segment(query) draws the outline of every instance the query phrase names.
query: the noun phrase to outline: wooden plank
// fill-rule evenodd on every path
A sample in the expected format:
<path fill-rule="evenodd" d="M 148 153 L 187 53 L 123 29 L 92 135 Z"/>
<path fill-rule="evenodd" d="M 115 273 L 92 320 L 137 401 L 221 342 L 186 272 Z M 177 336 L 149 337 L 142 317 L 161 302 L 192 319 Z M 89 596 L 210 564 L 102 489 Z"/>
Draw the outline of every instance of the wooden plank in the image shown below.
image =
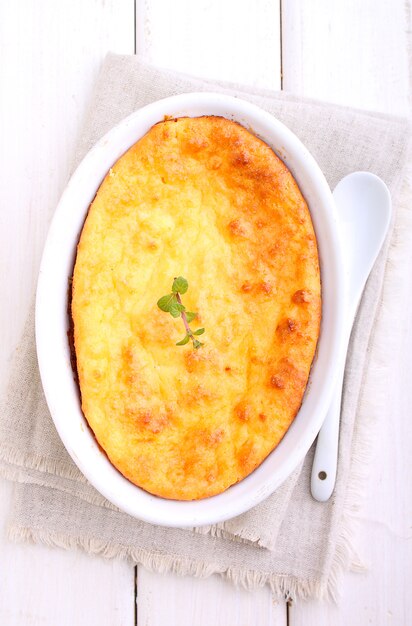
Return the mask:
<path fill-rule="evenodd" d="M 282 2 L 282 40 L 283 88 L 309 97 L 313 97 L 351 106 L 405 115 L 409 113 L 409 63 L 406 51 L 407 41 L 407 18 L 404 0 L 344 0 L 331 0 L 327 2 L 321 0 Z"/>
<path fill-rule="evenodd" d="M 8 302 L 0 308 L 0 387 L 5 385 L 10 355 L 18 340 L 35 284 L 41 252 L 50 218 L 67 179 L 79 131 L 101 62 L 108 50 L 127 53 L 134 51 L 134 1 L 64 0 L 58 2 L 21 0 L 20 2 L 0 3 L 0 71 L 2 87 L 0 101 L 0 159 L 3 184 L 1 190 L 0 266 L 2 270 L 2 291 Z M 129 565 L 38 546 L 15 545 L 8 542 L 3 529 L 0 533 L 0 623 L 8 625 L 113 625 L 131 626 L 134 622 L 134 568 Z M 3 527 L 9 508 L 11 485 L 2 482 L 0 493 L 0 523 Z"/>
<path fill-rule="evenodd" d="M 179 0 L 173 3 L 148 2 L 136 0 L 136 50 L 154 64 L 194 75 L 277 89 L 281 87 L 280 60 L 280 13 L 279 0 L 227 0 L 223 2 L 213 2 L 209 0 Z M 225 625 L 286 625 L 286 603 L 275 604 L 268 589 L 261 589 L 253 593 L 235 588 L 218 577 L 201 580 L 182 578 L 172 575 L 159 576 L 140 567 L 138 573 L 138 623 L 147 626 Z"/>
<path fill-rule="evenodd" d="M 286 626 L 286 607 L 284 602 L 277 603 L 272 599 L 269 587 L 249 592 L 235 586 L 217 576 L 201 579 L 156 574 L 139 566 L 138 577 L 138 626 L 229 626 Z"/>
<path fill-rule="evenodd" d="M 198 76 L 214 79 L 218 79 L 275 89 L 280 88 L 280 17 L 279 0 L 226 0 L 222 3 L 209 0 L 179 0 L 175 2 L 147 2 L 143 0 L 137 0 L 136 13 L 137 53 L 142 55 L 155 64 Z"/>
<path fill-rule="evenodd" d="M 401 114 L 408 114 L 409 75 L 404 1 L 366 0 L 362 2 L 331 0 L 327 2 L 297 0 L 283 3 L 282 21 L 283 57 L 283 81 L 285 89 L 307 96 L 325 99 L 343 104 Z M 385 421 L 381 447 L 371 470 L 369 491 L 361 524 L 360 550 L 369 568 L 364 575 L 349 574 L 345 579 L 342 602 L 336 607 L 313 602 L 296 604 L 289 609 L 289 623 L 293 626 L 364 624 L 384 625 L 408 623 L 412 605 L 408 584 L 412 576 L 412 555 L 410 521 L 412 517 L 412 491 L 405 488 L 404 477 L 408 475 L 412 448 L 412 429 L 410 424 L 411 390 L 407 377 L 412 365 L 411 318 L 409 314 L 400 321 L 404 326 L 403 342 L 394 360 L 393 380 L 388 381 L 387 396 L 381 411 L 392 418 Z M 399 310 L 411 312 L 412 292 L 408 282 L 399 286 L 398 300 Z M 409 267 L 412 262 L 410 257 L 404 267 Z"/>

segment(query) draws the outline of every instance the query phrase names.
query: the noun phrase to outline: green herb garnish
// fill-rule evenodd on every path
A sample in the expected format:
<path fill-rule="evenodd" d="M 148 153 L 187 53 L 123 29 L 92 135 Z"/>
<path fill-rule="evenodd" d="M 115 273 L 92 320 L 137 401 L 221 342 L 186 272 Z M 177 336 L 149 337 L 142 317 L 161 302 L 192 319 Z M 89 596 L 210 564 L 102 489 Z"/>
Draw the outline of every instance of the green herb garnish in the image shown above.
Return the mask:
<path fill-rule="evenodd" d="M 186 331 L 185 337 L 180 341 L 175 344 L 179 346 L 185 345 L 191 340 L 195 349 L 199 349 L 203 345 L 196 337 L 201 335 L 205 332 L 205 328 L 200 328 L 194 331 L 190 328 L 189 324 L 197 317 L 197 313 L 186 311 L 185 307 L 182 303 L 181 296 L 187 292 L 188 288 L 188 281 L 184 278 L 180 276 L 179 277 L 175 277 L 172 286 L 172 292 L 162 297 L 158 300 L 157 305 L 162 311 L 167 312 L 174 318 L 181 317 Z"/>

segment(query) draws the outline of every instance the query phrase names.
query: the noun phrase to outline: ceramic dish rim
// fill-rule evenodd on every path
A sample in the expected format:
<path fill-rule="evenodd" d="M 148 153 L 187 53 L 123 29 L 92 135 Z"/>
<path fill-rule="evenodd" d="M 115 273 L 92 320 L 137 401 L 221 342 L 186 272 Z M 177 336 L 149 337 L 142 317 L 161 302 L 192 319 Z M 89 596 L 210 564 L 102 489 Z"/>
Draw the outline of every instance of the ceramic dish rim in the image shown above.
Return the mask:
<path fill-rule="evenodd" d="M 40 373 L 48 406 L 57 430 L 68 452 L 82 473 L 99 492 L 120 509 L 141 520 L 165 526 L 191 527 L 220 522 L 245 512 L 273 493 L 293 471 L 308 451 L 318 432 L 330 403 L 337 372 L 337 365 L 342 348 L 344 297 L 344 276 L 338 225 L 332 194 L 321 170 L 308 150 L 288 128 L 269 113 L 245 100 L 219 93 L 202 92 L 177 95 L 154 102 L 131 114 L 108 132 L 86 155 L 72 176 L 59 202 L 50 227 L 41 262 L 36 297 L 36 343 Z M 282 441 L 253 473 L 222 493 L 205 499 L 186 502 L 159 498 L 134 485 L 119 473 L 100 449 L 80 409 L 79 396 L 72 372 L 67 334 L 67 287 L 79 234 L 90 204 L 102 180 L 112 164 L 155 123 L 167 117 L 180 117 L 186 114 L 191 116 L 220 115 L 238 121 L 267 142 L 291 169 L 309 205 L 319 246 L 322 282 L 322 322 L 318 348 L 301 409 Z"/>

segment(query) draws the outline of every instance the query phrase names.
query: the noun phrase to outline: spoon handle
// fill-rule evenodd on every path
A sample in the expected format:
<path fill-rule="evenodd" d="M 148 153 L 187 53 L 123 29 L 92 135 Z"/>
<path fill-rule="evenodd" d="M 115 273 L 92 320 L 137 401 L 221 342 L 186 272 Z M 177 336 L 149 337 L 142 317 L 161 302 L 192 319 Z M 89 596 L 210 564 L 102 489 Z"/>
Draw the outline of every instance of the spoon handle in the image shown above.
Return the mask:
<path fill-rule="evenodd" d="M 329 499 L 334 489 L 337 469 L 339 432 L 342 393 L 346 356 L 353 324 L 360 299 L 368 277 L 387 233 L 391 215 L 391 199 L 389 191 L 384 182 L 376 176 L 367 172 L 354 172 L 341 180 L 334 190 L 333 194 L 341 227 L 341 231 L 346 253 L 346 326 L 343 332 L 341 361 L 337 364 L 338 374 L 331 404 L 318 436 L 312 468 L 311 483 L 311 493 L 316 500 L 324 502 Z"/>
<path fill-rule="evenodd" d="M 335 389 L 332 401 L 320 431 L 318 435 L 312 468 L 311 479 L 311 491 L 312 495 L 317 501 L 324 502 L 328 500 L 333 492 L 336 478 L 338 451 L 339 432 L 342 392 L 344 372 L 344 363 L 343 363 Z"/>
<path fill-rule="evenodd" d="M 362 291 L 362 287 L 356 292 L 351 294 L 351 299 L 348 303 L 347 320 L 343 340 L 342 353 L 339 365 L 335 387 L 330 406 L 318 435 L 312 467 L 311 480 L 311 493 L 316 500 L 322 502 L 328 501 L 333 492 L 336 479 L 338 455 L 338 448 L 341 410 L 342 406 L 342 395 L 346 361 L 350 337 Z"/>
<path fill-rule="evenodd" d="M 311 494 L 317 501 L 324 502 L 330 498 L 333 492 L 336 479 L 338 455 L 338 448 L 343 385 L 348 347 L 352 329 L 362 291 L 361 286 L 358 292 L 351 295 L 351 301 L 347 302 L 347 316 L 346 325 L 343 332 L 343 341 L 341 358 L 337 370 L 337 378 L 331 403 L 317 438 L 315 453 L 312 466 L 311 481 Z"/>

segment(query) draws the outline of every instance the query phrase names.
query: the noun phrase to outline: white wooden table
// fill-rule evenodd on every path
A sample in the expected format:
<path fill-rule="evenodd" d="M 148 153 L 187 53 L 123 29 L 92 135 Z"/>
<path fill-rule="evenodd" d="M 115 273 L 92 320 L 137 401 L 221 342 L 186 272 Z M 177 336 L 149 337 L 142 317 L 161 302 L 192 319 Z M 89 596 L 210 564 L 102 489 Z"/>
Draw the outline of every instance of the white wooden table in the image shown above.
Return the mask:
<path fill-rule="evenodd" d="M 78 134 L 99 67 L 107 51 L 142 54 L 155 63 L 189 73 L 289 91 L 345 104 L 399 114 L 408 114 L 409 67 L 407 45 L 412 45 L 410 15 L 405 16 L 404 0 L 173 0 L 58 0 L 0 1 L 0 71 L 1 233 L 0 260 L 3 302 L 0 308 L 1 381 L 4 385 L 11 353 L 18 340 L 34 284 L 48 223 L 65 183 Z M 162 576 L 122 563 L 44 547 L 9 544 L 2 529 L 0 536 L 0 625 L 96 626 L 266 626 L 387 625 L 406 626 L 412 623 L 412 596 L 410 589 L 412 546 L 412 490 L 409 478 L 412 452 L 411 406 L 412 338 L 409 325 L 399 360 L 398 376 L 388 391 L 390 413 L 379 456 L 372 469 L 367 503 L 361 522 L 362 551 L 370 570 L 364 575 L 347 574 L 342 605 L 338 607 L 309 602 L 292 605 L 274 602 L 267 588 L 252 593 L 237 589 L 215 577 L 204 580 Z M 0 519 L 4 527 L 13 486 L 0 482 Z M 412 288 L 406 272 L 400 305 L 404 316 L 412 310 Z"/>

